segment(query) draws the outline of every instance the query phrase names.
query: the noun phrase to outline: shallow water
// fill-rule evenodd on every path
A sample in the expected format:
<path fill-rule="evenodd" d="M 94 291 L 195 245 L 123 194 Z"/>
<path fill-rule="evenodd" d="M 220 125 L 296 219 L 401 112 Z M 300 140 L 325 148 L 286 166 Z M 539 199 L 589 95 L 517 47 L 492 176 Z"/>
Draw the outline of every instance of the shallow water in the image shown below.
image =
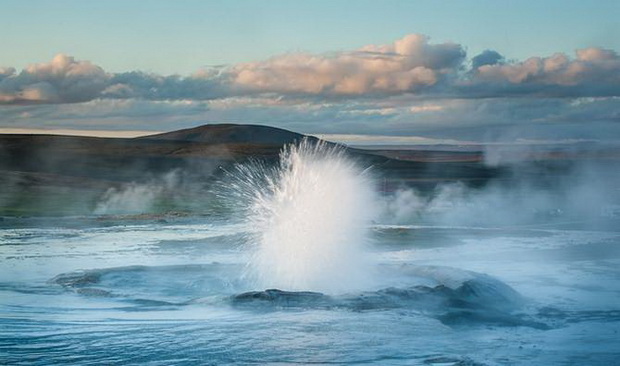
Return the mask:
<path fill-rule="evenodd" d="M 620 232 L 588 231 L 422 226 L 373 225 L 370 251 L 376 260 L 373 284 L 366 289 L 330 294 L 287 292 L 264 292 L 242 277 L 248 258 L 245 225 L 200 218 L 161 222 L 102 222 L 66 218 L 43 224 L 26 220 L 4 223 L 0 238 L 0 364 L 137 364 L 225 364 L 356 363 L 390 365 L 521 365 L 542 364 L 609 365 L 620 360 Z"/>

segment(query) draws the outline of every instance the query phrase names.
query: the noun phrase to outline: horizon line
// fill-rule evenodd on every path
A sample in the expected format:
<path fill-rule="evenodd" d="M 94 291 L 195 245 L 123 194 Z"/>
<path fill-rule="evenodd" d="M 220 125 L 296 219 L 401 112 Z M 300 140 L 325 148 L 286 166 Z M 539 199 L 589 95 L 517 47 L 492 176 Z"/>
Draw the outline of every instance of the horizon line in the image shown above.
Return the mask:
<path fill-rule="evenodd" d="M 41 135 L 77 136 L 86 137 L 120 138 L 130 138 L 146 136 L 154 134 L 163 133 L 168 131 L 157 131 L 135 130 L 98 130 L 76 129 L 56 129 L 34 128 L 4 128 L 0 127 L 0 134 L 18 134 Z"/>

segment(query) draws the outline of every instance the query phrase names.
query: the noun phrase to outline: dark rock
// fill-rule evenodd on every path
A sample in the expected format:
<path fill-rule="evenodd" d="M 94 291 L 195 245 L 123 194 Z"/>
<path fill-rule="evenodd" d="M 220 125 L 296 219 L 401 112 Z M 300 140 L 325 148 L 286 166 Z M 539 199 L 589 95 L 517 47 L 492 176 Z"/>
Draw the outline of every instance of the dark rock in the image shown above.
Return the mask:
<path fill-rule="evenodd" d="M 76 292 L 81 295 L 87 296 L 98 297 L 110 297 L 112 296 L 110 292 L 104 290 L 93 288 L 81 288 L 76 291 Z"/>
<path fill-rule="evenodd" d="M 264 291 L 253 291 L 240 294 L 232 297 L 232 302 L 234 305 L 255 304 L 261 304 L 279 307 L 314 307 L 327 306 L 332 304 L 332 301 L 330 297 L 321 293 L 316 292 L 302 291 L 297 292 L 293 291 L 284 291 L 276 289 L 269 289 Z"/>
<path fill-rule="evenodd" d="M 80 287 L 86 285 L 90 285 L 95 284 L 99 282 L 101 278 L 101 274 L 97 272 L 91 271 L 78 271 L 76 272 L 64 273 L 57 276 L 50 280 L 50 282 L 60 285 L 64 287 Z"/>

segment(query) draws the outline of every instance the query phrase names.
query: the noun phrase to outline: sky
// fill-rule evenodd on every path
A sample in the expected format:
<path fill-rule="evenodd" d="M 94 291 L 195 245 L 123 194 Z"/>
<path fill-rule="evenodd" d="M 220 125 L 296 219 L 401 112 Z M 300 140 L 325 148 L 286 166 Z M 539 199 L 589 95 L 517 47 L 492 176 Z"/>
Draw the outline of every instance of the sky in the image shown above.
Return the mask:
<path fill-rule="evenodd" d="M 245 123 L 277 126 L 299 132 L 335 136 L 391 136 L 462 141 L 535 140 L 620 140 L 620 1 L 481 1 L 248 1 L 77 1 L 3 0 L 0 4 L 0 132 L 44 130 L 69 131 L 97 135 L 129 135 L 191 127 L 209 123 Z"/>

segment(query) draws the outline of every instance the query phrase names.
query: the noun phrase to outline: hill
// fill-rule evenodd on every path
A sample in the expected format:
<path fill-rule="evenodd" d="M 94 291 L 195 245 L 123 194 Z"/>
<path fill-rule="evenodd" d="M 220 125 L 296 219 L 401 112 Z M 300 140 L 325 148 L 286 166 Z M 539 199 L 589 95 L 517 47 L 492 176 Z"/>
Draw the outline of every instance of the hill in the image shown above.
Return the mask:
<path fill-rule="evenodd" d="M 141 137 L 136 139 L 149 140 L 162 140 L 192 142 L 196 142 L 210 144 L 268 144 L 281 145 L 293 143 L 299 141 L 305 137 L 314 140 L 319 140 L 314 137 L 305 136 L 301 134 L 278 128 L 265 126 L 255 125 L 219 124 L 217 125 L 205 125 L 197 127 Z"/>
<path fill-rule="evenodd" d="M 179 210 L 197 212 L 213 209 L 213 187 L 220 183 L 234 164 L 243 163 L 249 159 L 259 160 L 268 165 L 277 163 L 279 153 L 284 145 L 306 138 L 316 142 L 318 139 L 289 131 L 265 126 L 224 124 L 203 126 L 136 138 L 106 138 L 48 135 L 0 135 L 0 215 L 55 215 Z M 474 185 L 481 185 L 497 174 L 497 170 L 490 169 L 477 162 L 457 162 L 443 161 L 439 163 L 399 160 L 364 150 L 345 148 L 348 154 L 365 168 L 370 167 L 381 184 L 380 190 L 389 191 L 403 185 L 429 190 L 442 182 L 459 180 Z M 105 202 L 115 202 L 106 206 Z"/>

